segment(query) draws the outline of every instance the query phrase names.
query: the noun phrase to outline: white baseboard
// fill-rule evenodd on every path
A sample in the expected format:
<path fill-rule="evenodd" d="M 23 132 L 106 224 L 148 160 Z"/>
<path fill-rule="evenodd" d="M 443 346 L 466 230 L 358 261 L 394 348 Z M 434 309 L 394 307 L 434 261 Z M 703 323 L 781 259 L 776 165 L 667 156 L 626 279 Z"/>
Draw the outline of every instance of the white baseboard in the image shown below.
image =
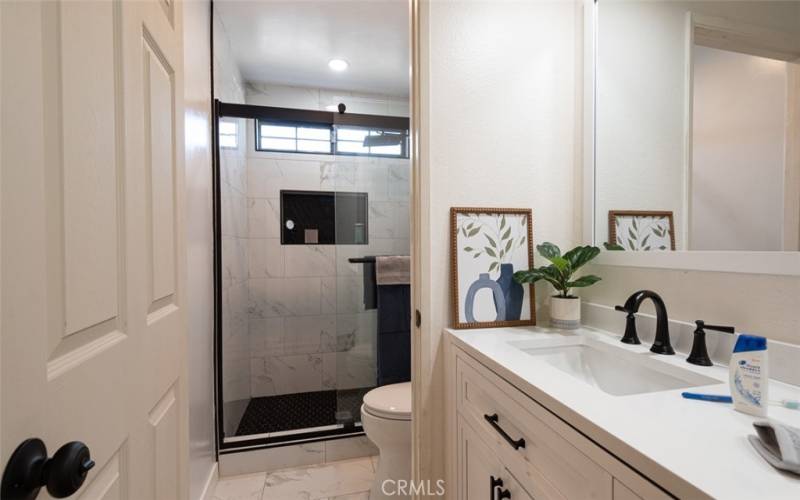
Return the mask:
<path fill-rule="evenodd" d="M 199 500 L 212 500 L 214 495 L 215 489 L 218 479 L 218 462 L 214 462 L 214 464 L 210 471 L 202 492 L 201 492 Z"/>

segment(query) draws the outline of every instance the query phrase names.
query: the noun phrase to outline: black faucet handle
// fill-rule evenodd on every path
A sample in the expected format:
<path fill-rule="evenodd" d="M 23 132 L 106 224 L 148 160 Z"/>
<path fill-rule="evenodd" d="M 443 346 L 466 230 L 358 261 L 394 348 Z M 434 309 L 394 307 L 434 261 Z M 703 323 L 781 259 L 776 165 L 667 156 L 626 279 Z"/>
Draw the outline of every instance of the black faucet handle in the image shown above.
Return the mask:
<path fill-rule="evenodd" d="M 696 326 L 691 353 L 687 359 L 688 363 L 704 366 L 709 366 L 713 365 L 707 351 L 705 339 L 705 330 L 711 330 L 733 334 L 735 333 L 735 327 L 729 326 L 711 325 L 707 324 L 702 320 L 695 320 Z"/>
<path fill-rule="evenodd" d="M 614 310 L 626 313 L 627 314 L 626 321 L 626 327 L 625 332 L 621 340 L 621 342 L 629 344 L 642 344 L 638 337 L 635 321 L 635 312 L 629 308 L 624 306 L 616 305 Z"/>
<path fill-rule="evenodd" d="M 710 325 L 705 323 L 703 320 L 696 320 L 695 323 L 697 327 L 696 334 L 698 329 L 701 331 L 706 330 L 711 330 L 716 331 L 733 334 L 735 333 L 735 327 L 731 326 Z"/>

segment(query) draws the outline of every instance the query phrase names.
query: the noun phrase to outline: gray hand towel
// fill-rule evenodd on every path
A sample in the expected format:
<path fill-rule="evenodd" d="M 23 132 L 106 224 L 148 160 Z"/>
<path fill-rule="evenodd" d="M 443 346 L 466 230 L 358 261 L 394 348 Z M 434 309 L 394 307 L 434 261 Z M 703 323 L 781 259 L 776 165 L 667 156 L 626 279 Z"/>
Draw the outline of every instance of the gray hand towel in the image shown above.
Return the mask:
<path fill-rule="evenodd" d="M 377 256 L 375 272 L 377 285 L 403 285 L 410 284 L 410 256 Z"/>
<path fill-rule="evenodd" d="M 779 469 L 800 475 L 800 429 L 771 420 L 753 422 L 758 436 L 748 436 L 748 440 L 760 455 L 772 465 Z"/>

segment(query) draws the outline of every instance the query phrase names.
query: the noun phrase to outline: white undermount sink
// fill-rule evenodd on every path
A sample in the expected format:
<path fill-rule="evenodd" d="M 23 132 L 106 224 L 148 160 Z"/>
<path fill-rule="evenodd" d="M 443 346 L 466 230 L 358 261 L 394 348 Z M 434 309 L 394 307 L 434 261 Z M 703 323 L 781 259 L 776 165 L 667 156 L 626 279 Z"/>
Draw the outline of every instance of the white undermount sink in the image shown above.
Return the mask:
<path fill-rule="evenodd" d="M 660 362 L 650 354 L 633 352 L 601 342 L 576 336 L 560 336 L 555 339 L 510 342 L 511 345 L 565 373 L 606 393 L 617 396 L 647 393 L 717 384 L 721 381 L 669 364 Z"/>

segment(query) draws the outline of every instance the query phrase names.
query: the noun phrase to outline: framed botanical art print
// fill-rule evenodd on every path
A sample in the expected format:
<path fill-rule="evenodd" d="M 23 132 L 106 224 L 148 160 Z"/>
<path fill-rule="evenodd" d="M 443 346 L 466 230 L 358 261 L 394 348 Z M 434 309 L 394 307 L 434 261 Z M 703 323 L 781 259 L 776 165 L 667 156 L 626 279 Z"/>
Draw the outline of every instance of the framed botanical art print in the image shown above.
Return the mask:
<path fill-rule="evenodd" d="M 609 215 L 609 243 L 618 245 L 622 250 L 631 251 L 664 251 L 675 250 L 675 233 L 673 217 L 673 211 L 646 211 L 624 210 L 610 210 Z"/>
<path fill-rule="evenodd" d="M 451 208 L 451 289 L 453 324 L 455 328 L 471 328 L 532 325 L 536 324 L 534 288 L 527 284 L 519 284 L 513 278 L 514 272 L 533 268 L 532 213 L 529 209 Z"/>

